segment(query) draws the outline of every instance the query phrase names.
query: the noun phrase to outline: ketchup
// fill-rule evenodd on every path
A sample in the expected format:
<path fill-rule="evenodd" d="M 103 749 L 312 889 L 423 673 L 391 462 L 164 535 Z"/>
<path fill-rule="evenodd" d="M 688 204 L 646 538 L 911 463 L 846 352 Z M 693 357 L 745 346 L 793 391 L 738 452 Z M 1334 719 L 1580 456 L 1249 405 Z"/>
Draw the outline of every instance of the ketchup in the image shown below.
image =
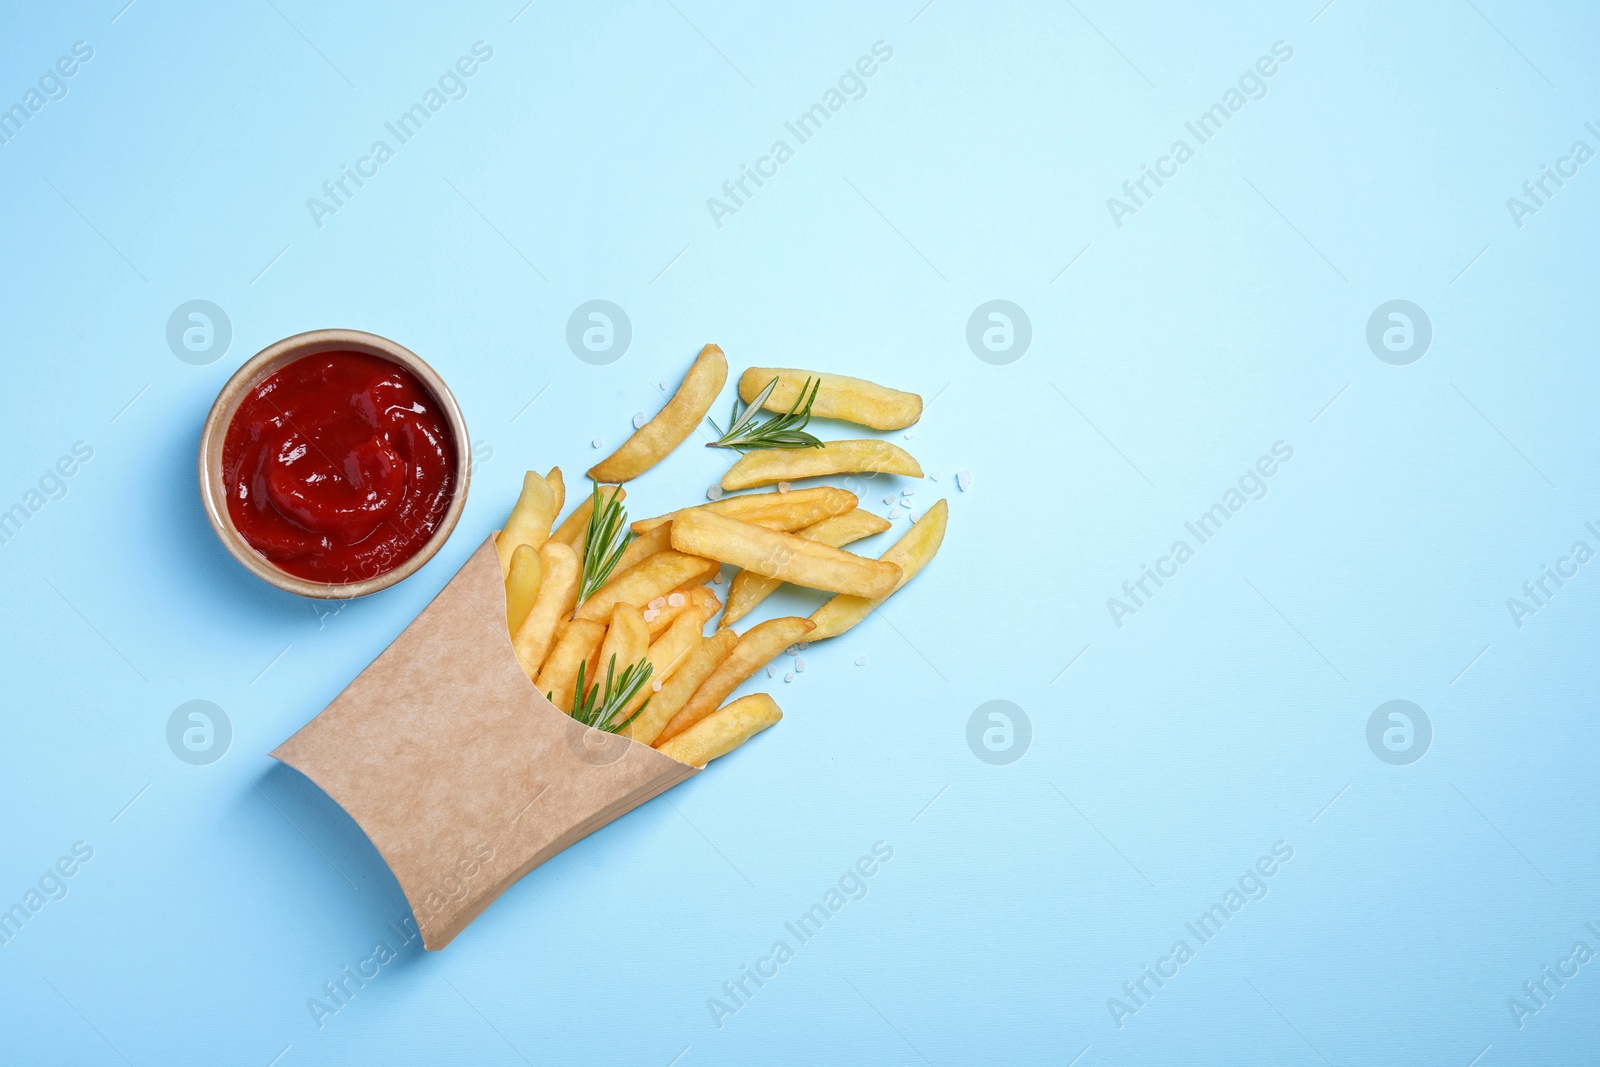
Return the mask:
<path fill-rule="evenodd" d="M 382 357 L 351 351 L 330 351 L 299 358 L 265 378 L 247 394 L 231 418 L 223 448 L 223 476 L 231 520 L 247 542 L 282 571 L 308 580 L 343 584 L 374 578 L 400 565 L 421 549 L 441 523 L 454 495 L 457 441 L 433 396 L 410 371 Z"/>

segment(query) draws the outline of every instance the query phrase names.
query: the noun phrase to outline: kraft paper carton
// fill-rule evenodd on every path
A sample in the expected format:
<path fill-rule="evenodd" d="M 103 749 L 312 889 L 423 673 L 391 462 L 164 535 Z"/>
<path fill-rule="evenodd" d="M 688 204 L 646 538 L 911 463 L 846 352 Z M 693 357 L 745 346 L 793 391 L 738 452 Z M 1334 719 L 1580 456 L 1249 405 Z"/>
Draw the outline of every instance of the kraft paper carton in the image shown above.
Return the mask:
<path fill-rule="evenodd" d="M 496 898 L 525 874 L 577 841 L 698 771 L 631 739 L 587 728 L 548 702 L 525 676 L 512 649 L 506 625 L 503 579 L 492 538 L 488 539 L 428 606 L 326 709 L 271 754 L 313 780 L 361 826 L 391 869 L 414 912 L 426 949 L 441 950 Z"/>

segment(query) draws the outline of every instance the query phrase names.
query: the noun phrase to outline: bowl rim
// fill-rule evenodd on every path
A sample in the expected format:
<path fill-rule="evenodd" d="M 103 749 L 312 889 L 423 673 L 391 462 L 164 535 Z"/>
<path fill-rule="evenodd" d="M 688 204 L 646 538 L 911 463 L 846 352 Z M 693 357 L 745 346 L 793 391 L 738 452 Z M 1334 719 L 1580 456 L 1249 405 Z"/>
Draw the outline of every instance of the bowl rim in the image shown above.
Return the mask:
<path fill-rule="evenodd" d="M 346 600 L 369 595 L 397 584 L 424 566 L 448 540 L 465 506 L 470 482 L 470 439 L 464 418 L 451 391 L 433 367 L 407 348 L 379 335 L 353 329 L 331 328 L 301 332 L 272 343 L 245 362 L 227 380 L 209 410 L 200 435 L 197 466 L 201 502 L 213 530 L 232 556 L 255 576 L 276 587 L 304 597 L 327 600 Z M 350 350 L 386 358 L 413 373 L 431 393 L 444 414 L 456 445 L 456 481 L 451 501 L 437 530 L 409 559 L 379 576 L 352 583 L 325 583 L 295 576 L 278 568 L 246 541 L 233 523 L 226 506 L 227 490 L 222 478 L 222 453 L 227 430 L 243 398 L 266 376 L 299 359 L 328 350 Z"/>

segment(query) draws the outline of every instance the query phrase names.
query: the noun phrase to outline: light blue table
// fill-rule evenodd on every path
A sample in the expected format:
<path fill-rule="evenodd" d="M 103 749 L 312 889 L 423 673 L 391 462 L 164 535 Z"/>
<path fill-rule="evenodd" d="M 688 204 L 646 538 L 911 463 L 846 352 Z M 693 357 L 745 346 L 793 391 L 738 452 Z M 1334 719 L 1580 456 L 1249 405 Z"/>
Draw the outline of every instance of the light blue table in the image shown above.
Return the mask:
<path fill-rule="evenodd" d="M 0 35 L 5 344 L 0 446 L 5 717 L 0 907 L 19 904 L 0 950 L 0 1045 L 9 1064 L 479 1064 L 1557 1064 L 1592 1060 L 1600 998 L 1595 699 L 1600 507 L 1596 499 L 1595 241 L 1600 210 L 1599 14 L 1582 3 L 1042 4 L 810 5 L 783 12 L 692 0 L 626 4 L 321 5 L 292 0 L 226 5 L 110 2 L 12 7 Z M 327 797 L 265 754 L 313 715 L 423 607 L 509 507 L 522 469 L 558 463 L 575 479 L 709 340 L 735 364 L 821 366 L 919 390 L 931 404 L 908 447 L 942 480 L 917 483 L 913 511 L 949 495 L 951 532 L 935 567 L 847 639 L 808 649 L 805 673 L 771 682 L 788 718 L 733 757 L 572 848 L 513 888 L 442 955 L 404 941 L 405 901 L 370 845 Z M 464 519 L 444 553 L 401 587 L 330 613 L 261 585 L 226 556 L 200 515 L 192 468 L 200 420 L 231 370 L 275 338 L 323 325 L 368 329 L 407 344 L 447 376 L 467 413 L 479 467 Z M 690 447 L 637 483 L 636 516 L 703 493 L 727 459 Z M 168 744 L 168 719 L 193 699 L 222 708 L 231 734 L 220 760 L 191 765 Z M 574 357 L 567 320 L 591 299 L 624 309 L 629 346 L 609 364 Z M 877 848 L 872 875 L 805 941 L 788 927 Z M 189 342 L 168 345 L 169 318 L 195 299 L 218 306 Z M 864 499 L 877 510 L 907 482 L 884 478 Z"/>

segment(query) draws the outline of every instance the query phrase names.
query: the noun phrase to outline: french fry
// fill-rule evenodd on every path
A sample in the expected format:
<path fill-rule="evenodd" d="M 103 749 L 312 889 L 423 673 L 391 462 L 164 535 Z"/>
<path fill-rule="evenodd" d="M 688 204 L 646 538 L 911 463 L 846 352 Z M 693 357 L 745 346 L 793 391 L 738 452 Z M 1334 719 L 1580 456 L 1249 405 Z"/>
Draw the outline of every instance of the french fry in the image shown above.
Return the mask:
<path fill-rule="evenodd" d="M 637 534 L 620 556 L 613 573 L 620 574 L 652 555 L 661 552 L 670 550 L 670 521 L 643 534 Z"/>
<path fill-rule="evenodd" d="M 509 574 L 511 558 L 517 546 L 525 544 L 538 549 L 549 537 L 551 525 L 560 505 L 556 487 L 536 472 L 529 471 L 524 476 L 523 489 L 503 528 L 496 537 L 496 547 L 500 560 L 503 577 Z M 559 484 L 559 468 L 554 468 L 551 473 L 556 476 Z"/>
<path fill-rule="evenodd" d="M 710 589 L 702 584 L 691 588 L 675 590 L 664 598 L 657 598 L 645 605 L 644 616 L 653 641 L 685 613 L 692 612 L 700 616 L 701 625 L 713 618 L 722 607 L 722 603 Z M 682 603 L 674 603 L 675 595 L 682 595 Z M 663 599 L 667 602 L 656 607 L 651 606 Z"/>
<path fill-rule="evenodd" d="M 667 722 L 657 739 L 657 747 L 682 733 L 714 712 L 725 698 L 741 683 L 789 645 L 805 637 L 814 626 L 809 620 L 791 616 L 766 621 L 753 627 L 740 637 L 732 653 L 710 674 L 678 712 Z"/>
<path fill-rule="evenodd" d="M 532 606 L 539 587 L 542 573 L 537 549 L 528 545 L 519 545 L 513 553 L 510 568 L 505 580 L 508 633 L 514 637 Z"/>
<path fill-rule="evenodd" d="M 837 548 L 888 529 L 891 525 L 889 521 L 870 512 L 858 508 L 844 514 L 823 520 L 796 532 L 797 537 Z M 781 585 L 781 580 L 764 576 L 748 570 L 740 570 L 730 584 L 726 613 L 722 617 L 722 626 L 728 626 L 745 616 Z"/>
<path fill-rule="evenodd" d="M 667 681 L 659 692 L 654 692 L 649 702 L 635 719 L 621 731 L 623 735 L 647 745 L 654 744 L 663 728 L 688 701 L 703 682 L 726 660 L 738 642 L 738 636 L 732 629 L 723 629 L 702 641 Z"/>
<path fill-rule="evenodd" d="M 891 562 L 870 560 L 815 541 L 703 511 L 682 512 L 672 522 L 672 541 L 675 551 L 728 563 L 763 576 L 825 591 L 871 597 L 888 596 L 900 578 L 900 568 Z"/>
<path fill-rule="evenodd" d="M 703 767 L 712 760 L 728 753 L 756 734 L 780 721 L 783 713 L 770 695 L 758 692 L 733 701 L 659 747 L 662 753 L 682 763 Z"/>
<path fill-rule="evenodd" d="M 815 379 L 815 396 L 810 413 L 815 417 L 839 419 L 881 430 L 903 429 L 920 419 L 923 404 L 920 395 L 888 388 L 860 378 L 797 369 L 751 367 L 743 373 L 738 384 L 740 399 L 749 404 L 775 377 L 780 380 L 763 405 L 764 409 L 776 412 L 787 412 L 794 406 L 807 379 Z"/>
<path fill-rule="evenodd" d="M 901 568 L 902 576 L 891 593 L 875 598 L 847 595 L 836 596 L 816 610 L 811 617 L 817 628 L 808 636 L 808 640 L 819 640 L 841 634 L 860 622 L 914 577 L 936 554 L 945 535 L 948 511 L 947 501 L 941 498 L 880 558 L 884 561 L 893 562 Z"/>
<path fill-rule="evenodd" d="M 916 459 L 903 449 L 887 441 L 871 438 L 825 442 L 822 448 L 786 448 L 754 450 L 743 455 L 722 478 L 720 483 L 722 490 L 731 491 L 770 485 L 780 482 L 845 473 L 886 473 L 920 478 L 924 474 Z"/>
<path fill-rule="evenodd" d="M 530 680 L 535 679 L 551 647 L 557 623 L 571 615 L 576 601 L 580 576 L 577 555 L 571 547 L 557 542 L 547 541 L 537 549 L 542 577 L 533 604 L 513 640 L 513 645 L 523 670 Z"/>
<path fill-rule="evenodd" d="M 631 604 L 617 603 L 611 612 L 609 625 L 599 651 L 598 664 L 595 675 L 586 678 L 586 685 L 601 684 L 613 657 L 615 657 L 615 672 L 619 673 L 632 664 L 645 658 L 649 645 L 649 636 L 640 610 Z"/>
<path fill-rule="evenodd" d="M 674 551 L 666 551 L 652 555 L 616 577 L 591 595 L 577 610 L 575 617 L 599 621 L 610 617 L 613 608 L 621 602 L 641 608 L 657 597 L 667 595 L 681 586 L 708 578 L 717 568 L 716 561 Z"/>
<path fill-rule="evenodd" d="M 677 391 L 657 415 L 637 430 L 613 453 L 589 470 L 589 476 L 598 482 L 621 483 L 637 477 L 656 464 L 687 438 L 706 415 L 726 380 L 727 362 L 721 349 L 712 343 L 703 348 Z"/>
<path fill-rule="evenodd" d="M 680 613 L 661 635 L 652 641 L 645 655 L 652 668 L 650 679 L 624 708 L 618 718 L 625 722 L 659 691 L 704 640 L 703 629 L 707 616 L 702 616 L 698 610 L 691 609 Z"/>
<path fill-rule="evenodd" d="M 652 681 L 664 683 L 683 662 L 696 645 L 703 639 L 703 631 L 706 620 L 699 611 L 692 608 L 679 614 L 661 635 L 652 641 L 647 654 L 653 666 Z"/>
<path fill-rule="evenodd" d="M 563 474 L 559 467 L 553 467 L 544 477 L 553 497 L 554 505 L 551 510 L 551 525 L 554 525 L 555 516 L 559 515 L 564 506 L 565 500 L 565 488 Z"/>
<path fill-rule="evenodd" d="M 584 499 L 551 535 L 551 539 L 560 541 L 580 550 L 587 531 L 593 507 L 593 494 L 584 497 Z M 618 500 L 626 499 L 626 492 L 623 487 L 617 486 L 613 488 Z"/>
<path fill-rule="evenodd" d="M 829 486 L 783 492 L 777 491 L 725 498 L 684 510 L 704 510 L 774 529 L 789 531 L 797 530 L 833 516 L 846 513 L 857 506 L 859 500 L 853 492 Z M 673 513 L 633 522 L 630 527 L 637 534 L 642 535 L 671 521 Z"/>
<path fill-rule="evenodd" d="M 558 627 L 558 633 L 545 662 L 540 669 L 535 685 L 540 694 L 548 694 L 551 702 L 562 711 L 570 712 L 573 702 L 577 673 L 580 664 L 588 663 L 598 650 L 607 632 L 606 625 L 588 620 L 565 620 Z"/>

